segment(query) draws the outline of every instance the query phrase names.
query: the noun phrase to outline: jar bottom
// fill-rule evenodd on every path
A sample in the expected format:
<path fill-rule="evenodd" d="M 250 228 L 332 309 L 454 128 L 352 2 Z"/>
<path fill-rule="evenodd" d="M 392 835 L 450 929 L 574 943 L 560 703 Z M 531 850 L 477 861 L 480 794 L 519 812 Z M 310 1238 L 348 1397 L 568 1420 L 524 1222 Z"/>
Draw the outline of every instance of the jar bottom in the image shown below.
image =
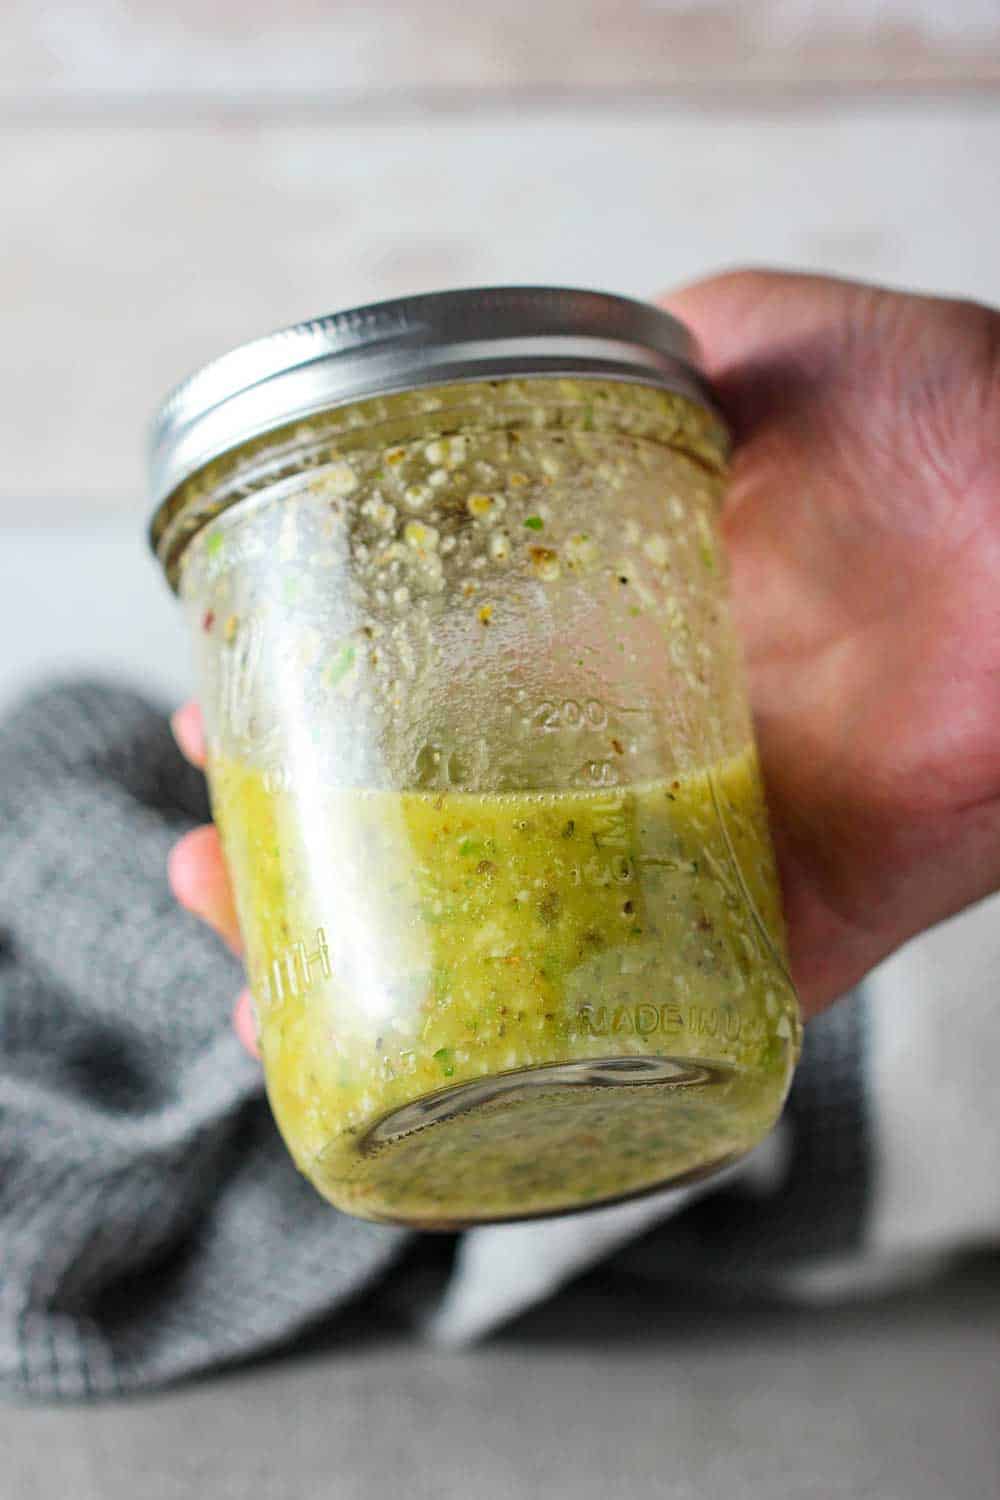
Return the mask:
<path fill-rule="evenodd" d="M 523 1069 L 438 1090 L 383 1117 L 362 1136 L 332 1143 L 308 1172 L 318 1189 L 338 1206 L 361 1216 L 423 1229 L 451 1230 L 593 1208 L 706 1177 L 737 1160 L 761 1140 L 778 1118 L 786 1083 L 772 1073 L 750 1072 L 713 1060 L 685 1057 L 613 1056 Z"/>

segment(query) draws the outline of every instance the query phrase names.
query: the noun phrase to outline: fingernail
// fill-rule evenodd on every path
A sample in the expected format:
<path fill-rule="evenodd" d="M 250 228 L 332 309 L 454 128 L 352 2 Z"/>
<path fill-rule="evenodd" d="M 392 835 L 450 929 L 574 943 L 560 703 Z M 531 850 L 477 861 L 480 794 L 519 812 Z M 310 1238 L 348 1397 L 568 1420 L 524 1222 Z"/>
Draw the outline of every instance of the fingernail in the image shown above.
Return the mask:
<path fill-rule="evenodd" d="M 260 1055 L 257 1037 L 257 1031 L 252 999 L 249 990 L 244 990 L 239 996 L 233 1009 L 233 1024 L 240 1042 L 251 1055 L 259 1060 Z"/>

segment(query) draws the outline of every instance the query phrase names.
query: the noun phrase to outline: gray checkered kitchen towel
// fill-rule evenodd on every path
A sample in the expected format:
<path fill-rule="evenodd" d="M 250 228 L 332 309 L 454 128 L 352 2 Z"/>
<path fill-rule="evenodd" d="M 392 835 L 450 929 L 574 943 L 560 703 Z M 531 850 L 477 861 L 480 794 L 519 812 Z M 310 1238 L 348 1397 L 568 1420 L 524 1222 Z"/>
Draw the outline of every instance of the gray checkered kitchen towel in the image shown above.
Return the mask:
<path fill-rule="evenodd" d="M 173 904 L 164 878 L 167 853 L 179 833 L 209 816 L 202 778 L 181 761 L 162 713 L 119 687 L 83 684 L 53 688 L 26 701 L 0 726 L 0 1389 L 10 1396 L 79 1397 L 146 1388 L 273 1347 L 330 1318 L 361 1291 L 381 1285 L 411 1236 L 338 1214 L 298 1176 L 271 1121 L 257 1066 L 243 1055 L 229 1028 L 229 1001 L 239 982 L 239 968 L 214 937 Z M 974 1004 L 966 1039 L 952 1037 L 945 1137 L 933 1096 L 942 1059 L 933 982 L 922 972 L 878 981 L 889 993 L 853 995 L 808 1029 L 804 1058 L 782 1128 L 747 1164 L 718 1185 L 564 1219 L 478 1230 L 462 1237 L 446 1293 L 412 1312 L 427 1337 L 454 1343 L 480 1336 L 603 1257 L 616 1256 L 644 1275 L 779 1281 L 796 1295 L 825 1295 L 895 1277 L 954 1248 L 998 1235 L 1000 1207 L 995 1164 L 958 1190 L 942 1170 L 949 1151 L 974 1164 L 998 1140 L 998 1106 L 982 1082 L 972 1104 L 962 1075 L 1000 1052 L 1000 1006 Z M 981 924 L 997 956 L 995 908 Z M 915 1025 L 894 996 L 903 989 L 919 1015 Z"/>

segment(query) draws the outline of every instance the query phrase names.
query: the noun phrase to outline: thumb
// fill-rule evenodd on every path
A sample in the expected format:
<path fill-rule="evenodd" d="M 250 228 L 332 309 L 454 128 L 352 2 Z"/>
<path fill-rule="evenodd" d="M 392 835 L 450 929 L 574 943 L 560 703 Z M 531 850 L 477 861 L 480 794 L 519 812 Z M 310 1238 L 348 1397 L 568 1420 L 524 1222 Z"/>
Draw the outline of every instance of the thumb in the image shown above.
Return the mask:
<path fill-rule="evenodd" d="M 868 393 L 876 397 L 882 389 L 883 354 L 896 343 L 906 321 L 904 310 L 915 300 L 858 282 L 809 274 L 761 270 L 737 270 L 691 284 L 659 299 L 660 305 L 688 326 L 700 354 L 700 362 L 740 447 L 777 429 L 787 438 L 796 431 L 810 442 L 831 442 L 830 413 L 848 414 L 855 410 L 864 433 Z"/>
<path fill-rule="evenodd" d="M 801 273 L 752 269 L 738 269 L 689 284 L 657 298 L 658 304 L 686 325 L 699 347 L 704 370 L 712 379 L 723 379 L 736 368 L 747 363 L 770 362 L 783 346 L 798 345 L 821 331 L 826 332 L 856 311 L 859 302 L 880 294 L 870 287 L 846 280 Z"/>

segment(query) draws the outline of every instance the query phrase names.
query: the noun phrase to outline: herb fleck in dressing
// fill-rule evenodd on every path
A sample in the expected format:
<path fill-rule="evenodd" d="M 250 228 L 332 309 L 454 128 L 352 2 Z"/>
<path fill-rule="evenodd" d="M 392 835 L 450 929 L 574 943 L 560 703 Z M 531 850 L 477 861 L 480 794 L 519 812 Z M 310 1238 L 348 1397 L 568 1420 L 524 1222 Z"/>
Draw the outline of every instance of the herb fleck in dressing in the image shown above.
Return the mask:
<path fill-rule="evenodd" d="M 428 1225 L 466 1223 L 584 1206 L 631 1194 L 738 1157 L 769 1129 L 783 1102 L 798 1043 L 797 1003 L 785 972 L 778 891 L 756 761 L 750 749 L 706 772 L 621 789 L 518 793 L 325 791 L 304 824 L 300 803 L 245 763 L 217 758 L 211 768 L 216 813 L 235 877 L 270 1099 L 280 1128 L 301 1170 L 334 1202 L 356 1214 Z"/>

